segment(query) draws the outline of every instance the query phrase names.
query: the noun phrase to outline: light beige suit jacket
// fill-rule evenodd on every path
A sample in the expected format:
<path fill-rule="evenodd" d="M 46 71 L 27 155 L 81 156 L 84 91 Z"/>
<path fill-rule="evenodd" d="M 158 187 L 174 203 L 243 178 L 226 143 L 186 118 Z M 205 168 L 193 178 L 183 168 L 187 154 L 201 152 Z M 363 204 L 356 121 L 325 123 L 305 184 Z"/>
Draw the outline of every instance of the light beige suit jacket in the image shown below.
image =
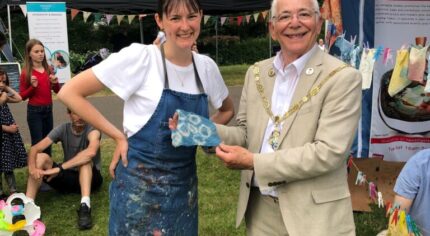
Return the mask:
<path fill-rule="evenodd" d="M 289 117 L 283 124 L 281 135 L 281 142 L 279 150 L 273 153 L 259 154 L 269 117 L 263 107 L 262 100 L 256 88 L 252 66 L 247 72 L 237 116 L 238 126 L 232 127 L 217 125 L 217 130 L 224 143 L 232 145 L 240 145 L 245 147 L 254 154 L 254 171 L 244 170 L 241 175 L 240 192 L 236 222 L 236 227 L 242 221 L 247 207 L 251 184 L 253 176 L 257 179 L 261 189 L 271 186 L 276 186 L 279 193 L 279 203 L 284 222 L 289 234 L 293 236 L 313 235 L 355 235 L 355 229 L 349 189 L 347 182 L 346 162 L 360 116 L 361 104 L 361 76 L 358 71 L 350 67 L 341 70 L 322 87 L 319 93 L 302 106 L 300 110 Z M 344 63 L 320 50 L 316 50 L 304 68 L 300 76 L 290 107 L 305 96 L 313 86 L 317 85 L 332 71 Z M 270 77 L 268 72 L 273 66 L 273 58 L 259 62 L 261 80 L 270 102 L 276 76 Z M 310 76 L 306 72 L 307 68 L 313 68 L 314 72 Z"/>

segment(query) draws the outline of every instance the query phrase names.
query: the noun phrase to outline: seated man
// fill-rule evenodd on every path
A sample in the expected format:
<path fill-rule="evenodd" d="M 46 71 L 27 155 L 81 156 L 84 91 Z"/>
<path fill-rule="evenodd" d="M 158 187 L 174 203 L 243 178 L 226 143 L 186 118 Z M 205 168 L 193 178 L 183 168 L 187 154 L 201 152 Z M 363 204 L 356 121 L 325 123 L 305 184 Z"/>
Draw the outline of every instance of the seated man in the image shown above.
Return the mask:
<path fill-rule="evenodd" d="M 416 223 L 421 232 L 425 236 L 430 236 L 430 148 L 421 151 L 417 153 L 409 159 L 398 176 L 394 189 L 395 194 L 394 202 L 400 204 L 400 209 L 404 209 Z"/>
<path fill-rule="evenodd" d="M 65 123 L 53 129 L 43 140 L 31 147 L 28 161 L 29 175 L 26 193 L 27 197 L 34 200 L 41 184 L 42 180 L 53 188 L 60 192 L 65 193 L 76 192 L 82 195 L 80 207 L 78 211 L 78 227 L 81 229 L 88 229 L 92 227 L 90 204 L 90 195 L 91 191 L 100 187 L 103 181 L 100 170 L 100 141 L 101 135 L 99 131 L 94 129 L 77 115 L 67 109 L 71 123 Z M 53 143 L 61 141 L 64 155 L 64 163 L 55 163 L 50 156 L 42 152 L 42 151 Z"/>

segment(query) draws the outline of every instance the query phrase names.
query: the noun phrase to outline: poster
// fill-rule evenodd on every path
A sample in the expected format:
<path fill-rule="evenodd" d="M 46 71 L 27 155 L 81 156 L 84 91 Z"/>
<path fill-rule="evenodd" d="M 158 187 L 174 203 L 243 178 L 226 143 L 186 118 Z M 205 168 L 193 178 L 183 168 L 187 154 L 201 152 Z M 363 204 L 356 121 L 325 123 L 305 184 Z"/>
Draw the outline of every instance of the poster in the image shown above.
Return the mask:
<path fill-rule="evenodd" d="M 68 44 L 67 24 L 66 15 L 66 6 L 64 2 L 51 2 L 47 3 L 41 2 L 27 2 L 27 8 L 29 32 L 30 38 L 34 38 L 39 40 L 44 44 L 46 57 L 52 71 L 58 78 L 60 83 L 64 83 L 71 78 L 70 65 L 70 60 Z"/>
<path fill-rule="evenodd" d="M 388 92 L 392 71 L 395 65 L 397 52 L 403 45 L 406 49 L 415 44 L 416 37 L 427 37 L 427 46 L 430 39 L 430 0 L 412 1 L 375 0 L 375 48 L 379 46 L 391 49 L 393 59 L 384 64 L 382 60 L 378 60 L 375 65 L 373 80 L 373 94 L 372 115 L 370 145 L 370 156 L 381 157 L 385 160 L 392 161 L 407 161 L 412 155 L 421 150 L 426 148 L 430 148 L 430 109 L 423 109 L 424 106 L 430 105 L 430 94 L 423 93 L 424 85 L 415 82 L 410 84 L 391 97 Z"/>

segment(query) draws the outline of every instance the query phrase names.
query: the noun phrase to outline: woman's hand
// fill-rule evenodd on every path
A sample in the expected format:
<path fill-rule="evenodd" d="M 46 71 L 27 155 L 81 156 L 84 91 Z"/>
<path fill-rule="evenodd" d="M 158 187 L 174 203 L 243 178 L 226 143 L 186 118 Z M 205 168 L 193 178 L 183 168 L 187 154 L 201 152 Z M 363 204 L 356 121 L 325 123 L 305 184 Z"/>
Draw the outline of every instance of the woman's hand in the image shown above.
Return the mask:
<path fill-rule="evenodd" d="M 169 118 L 168 123 L 169 129 L 171 130 L 175 130 L 177 129 L 178 121 L 178 114 L 176 111 L 172 118 Z"/>
<path fill-rule="evenodd" d="M 36 88 L 37 86 L 38 88 L 38 81 L 36 77 L 35 76 L 31 76 L 31 81 L 30 82 L 32 87 Z"/>
<path fill-rule="evenodd" d="M 50 74 L 49 77 L 51 84 L 57 84 L 58 82 L 58 77 L 53 74 Z"/>
<path fill-rule="evenodd" d="M 127 157 L 128 147 L 128 142 L 126 137 L 124 136 L 121 138 L 116 140 L 116 146 L 111 163 L 109 167 L 109 172 L 112 178 L 115 178 L 115 170 L 118 164 L 120 157 L 124 167 L 127 167 L 128 163 Z"/>

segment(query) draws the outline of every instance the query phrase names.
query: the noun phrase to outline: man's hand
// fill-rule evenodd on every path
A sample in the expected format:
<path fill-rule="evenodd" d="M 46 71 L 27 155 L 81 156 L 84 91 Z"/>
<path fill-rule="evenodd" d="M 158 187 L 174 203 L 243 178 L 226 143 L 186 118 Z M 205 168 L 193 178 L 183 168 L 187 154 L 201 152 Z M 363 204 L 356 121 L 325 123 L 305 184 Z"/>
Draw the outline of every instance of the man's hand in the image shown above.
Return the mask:
<path fill-rule="evenodd" d="M 42 178 L 43 178 L 44 174 L 42 173 L 45 172 L 41 169 L 35 168 L 29 168 L 29 173 L 34 179 L 38 180 Z"/>
<path fill-rule="evenodd" d="M 246 149 L 242 147 L 238 146 L 231 146 L 223 144 L 220 144 L 216 149 L 216 155 L 224 162 L 225 166 L 231 169 L 253 169 L 253 153 L 250 152 Z"/>
<path fill-rule="evenodd" d="M 49 169 L 45 170 L 42 170 L 42 174 L 45 176 L 48 176 L 47 181 L 47 182 L 51 181 L 51 179 L 55 177 L 59 174 L 60 170 L 59 166 L 54 168 Z"/>
<path fill-rule="evenodd" d="M 169 129 L 171 130 L 175 130 L 177 129 L 178 121 L 178 114 L 179 113 L 175 112 L 172 118 L 169 118 L 168 123 Z"/>
<path fill-rule="evenodd" d="M 121 158 L 123 166 L 126 167 L 128 164 L 127 156 L 128 148 L 128 142 L 126 137 L 124 135 L 123 138 L 116 140 L 117 144 L 115 149 L 111 163 L 109 167 L 109 172 L 112 178 L 115 178 L 115 170 L 118 164 L 120 158 Z"/>

